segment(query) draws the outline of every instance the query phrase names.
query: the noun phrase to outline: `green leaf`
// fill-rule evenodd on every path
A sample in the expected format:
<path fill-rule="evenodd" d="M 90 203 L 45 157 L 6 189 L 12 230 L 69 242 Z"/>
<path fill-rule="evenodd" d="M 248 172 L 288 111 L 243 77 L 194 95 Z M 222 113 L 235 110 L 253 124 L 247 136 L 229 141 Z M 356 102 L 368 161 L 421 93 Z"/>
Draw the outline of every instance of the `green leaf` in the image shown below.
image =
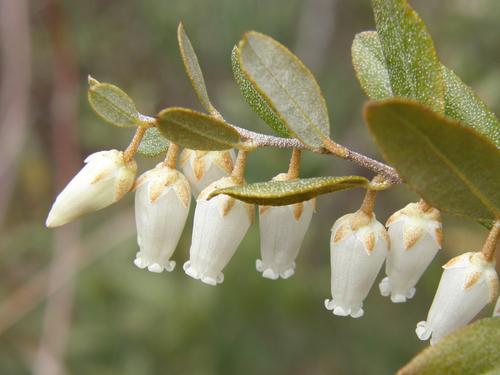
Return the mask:
<path fill-rule="evenodd" d="M 203 107 L 211 114 L 218 114 L 218 112 L 210 101 L 207 91 L 204 78 L 197 56 L 187 35 L 184 30 L 183 24 L 179 23 L 177 34 L 180 51 L 182 59 L 186 72 L 197 95 Z"/>
<path fill-rule="evenodd" d="M 340 177 L 321 177 L 301 179 L 286 181 L 274 181 L 262 182 L 216 190 L 209 197 L 221 194 L 226 194 L 244 202 L 262 205 L 269 205 L 276 206 L 287 205 L 309 200 L 319 195 L 352 188 L 359 187 L 367 187 L 369 182 L 366 178 L 359 176 L 344 176 Z"/>
<path fill-rule="evenodd" d="M 355 37 L 351 48 L 352 60 L 357 79 L 367 96 L 374 100 L 381 100 L 393 97 L 389 75 L 379 38 L 376 31 L 365 31 L 367 32 L 358 33 Z"/>
<path fill-rule="evenodd" d="M 298 58 L 285 47 L 270 37 L 257 32 L 252 31 L 244 34 L 238 46 L 240 54 L 240 64 L 241 70 L 247 79 L 263 98 L 274 113 L 276 113 L 292 135 L 311 148 L 321 147 L 325 140 L 329 140 L 329 125 L 328 110 L 320 89 L 313 75 Z"/>
<path fill-rule="evenodd" d="M 500 373 L 500 356 L 498 350 L 500 346 L 500 318 L 486 318 L 480 320 L 457 331 L 446 337 L 434 346 L 428 347 L 411 360 L 407 365 L 398 371 L 397 375 L 436 375 L 440 374 L 455 375 L 491 375 Z"/>
<path fill-rule="evenodd" d="M 113 125 L 120 127 L 132 127 L 142 125 L 139 114 L 133 101 L 126 93 L 116 86 L 108 83 L 100 83 L 91 77 L 89 77 L 88 99 L 91 106 L 96 113 L 105 121 Z"/>
<path fill-rule="evenodd" d="M 393 96 L 412 98 L 428 106 L 437 112 L 444 113 L 444 87 L 441 66 L 435 51 L 433 41 L 424 24 L 417 14 L 408 4 L 406 0 L 372 0 L 376 26 L 388 69 Z"/>
<path fill-rule="evenodd" d="M 266 122 L 275 132 L 284 137 L 289 137 L 290 135 L 286 126 L 280 118 L 268 104 L 260 93 L 256 89 L 251 81 L 249 81 L 241 69 L 240 54 L 238 48 L 235 46 L 232 51 L 231 58 L 232 68 L 235 79 L 243 96 L 246 101 L 262 120 Z"/>
<path fill-rule="evenodd" d="M 445 92 L 445 116 L 463 122 L 487 137 L 500 149 L 500 123 L 496 117 L 470 87 L 463 83 L 459 77 L 450 69 L 441 65 L 444 80 Z M 376 32 L 368 31 L 356 35 L 352 47 L 353 64 L 360 84 L 365 92 L 371 99 L 378 100 L 385 99 L 393 96 L 390 84 L 388 69 L 383 58 L 382 48 Z"/>
<path fill-rule="evenodd" d="M 161 134 L 170 141 L 186 148 L 198 150 L 224 150 L 239 146 L 240 140 L 239 133 L 231 126 L 222 120 L 202 113 L 183 108 L 169 108 L 160 112 L 158 116 L 158 128 Z"/>
<path fill-rule="evenodd" d="M 155 157 L 160 155 L 164 153 L 168 150 L 169 144 L 168 140 L 162 135 L 156 127 L 152 127 L 147 129 L 142 139 L 138 149 L 138 153 L 148 157 Z"/>
<path fill-rule="evenodd" d="M 465 84 L 461 80 L 452 70 L 442 66 L 445 85 L 445 115 L 456 120 L 462 121 L 487 137 L 500 149 L 500 123 L 496 117 L 470 87 Z"/>
<path fill-rule="evenodd" d="M 488 220 L 500 216 L 500 173 L 500 151 L 486 138 L 468 126 L 446 118 L 413 101 L 395 98 L 384 101 L 368 103 L 365 110 L 365 117 L 369 127 L 385 157 L 397 170 L 403 180 L 431 205 L 448 212 Z"/>

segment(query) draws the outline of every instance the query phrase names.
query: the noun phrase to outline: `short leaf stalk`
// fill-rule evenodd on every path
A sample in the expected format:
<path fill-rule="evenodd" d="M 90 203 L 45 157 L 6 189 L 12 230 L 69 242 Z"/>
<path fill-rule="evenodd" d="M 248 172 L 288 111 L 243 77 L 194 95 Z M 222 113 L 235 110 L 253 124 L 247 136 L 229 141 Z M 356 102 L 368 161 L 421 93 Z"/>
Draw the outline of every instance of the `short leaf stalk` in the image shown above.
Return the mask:
<path fill-rule="evenodd" d="M 490 231 L 481 251 L 484 256 L 485 260 L 489 262 L 493 261 L 495 257 L 496 246 L 500 237 L 500 220 L 497 220 Z"/>
<path fill-rule="evenodd" d="M 300 170 L 301 154 L 301 150 L 295 148 L 292 150 L 292 154 L 290 160 L 288 171 L 288 179 L 291 180 L 297 179 L 299 176 Z"/>
<path fill-rule="evenodd" d="M 164 161 L 164 165 L 167 167 L 174 169 L 176 168 L 178 152 L 179 152 L 180 148 L 177 144 L 171 143 L 169 147 Z"/>
<path fill-rule="evenodd" d="M 128 162 L 128 161 L 132 160 L 138 149 L 142 139 L 146 131 L 146 127 L 138 127 L 130 143 L 124 152 L 124 161 Z"/>
<path fill-rule="evenodd" d="M 243 184 L 244 179 L 244 175 L 248 153 L 248 151 L 246 150 L 240 149 L 242 150 L 239 150 L 231 176 L 235 179 L 238 184 Z"/>

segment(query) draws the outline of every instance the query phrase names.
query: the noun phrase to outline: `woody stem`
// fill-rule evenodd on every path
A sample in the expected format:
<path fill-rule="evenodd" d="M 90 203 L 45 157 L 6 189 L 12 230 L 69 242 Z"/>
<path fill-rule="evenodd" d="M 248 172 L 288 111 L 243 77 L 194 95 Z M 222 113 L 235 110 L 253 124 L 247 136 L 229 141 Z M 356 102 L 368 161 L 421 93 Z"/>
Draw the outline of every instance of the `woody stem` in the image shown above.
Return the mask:
<path fill-rule="evenodd" d="M 495 257 L 496 246 L 500 237 L 500 220 L 497 220 L 490 231 L 481 251 L 487 261 L 492 262 Z"/>

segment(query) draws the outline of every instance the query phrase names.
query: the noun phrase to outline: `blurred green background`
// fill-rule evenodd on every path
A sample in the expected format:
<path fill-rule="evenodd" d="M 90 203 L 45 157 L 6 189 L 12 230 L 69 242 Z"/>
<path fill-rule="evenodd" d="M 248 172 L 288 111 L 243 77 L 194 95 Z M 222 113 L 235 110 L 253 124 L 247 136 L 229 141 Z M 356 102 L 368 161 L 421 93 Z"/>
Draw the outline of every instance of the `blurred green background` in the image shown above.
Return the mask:
<path fill-rule="evenodd" d="M 244 31 L 253 29 L 269 34 L 297 53 L 316 75 L 329 105 L 333 138 L 356 150 L 380 159 L 361 117 L 364 100 L 350 63 L 350 46 L 355 33 L 374 28 L 369 0 L 209 0 L 129 1 L 95 0 L 0 0 L 1 61 L 0 108 L 0 374 L 392 374 L 425 345 L 414 336 L 415 323 L 424 319 L 439 280 L 441 264 L 454 255 L 479 248 L 487 232 L 473 222 L 444 215 L 445 245 L 419 284 L 416 298 L 399 306 L 380 296 L 376 285 L 365 302 L 365 317 L 357 319 L 335 317 L 323 307 L 323 300 L 329 297 L 329 230 L 335 219 L 358 208 L 363 192 L 355 189 L 322 197 L 298 259 L 296 275 L 287 281 L 268 281 L 255 272 L 255 260 L 259 255 L 258 224 L 254 224 L 225 272 L 225 282 L 214 289 L 184 275 L 180 266 L 188 257 L 191 217 L 174 258 L 178 262 L 175 271 L 158 275 L 137 269 L 132 262 L 137 250 L 132 212 L 133 194 L 116 205 L 58 230 L 47 230 L 43 224 L 54 197 L 80 167 L 85 156 L 97 150 L 126 147 L 133 131 L 114 128 L 101 122 L 86 103 L 86 75 L 119 85 L 132 96 L 141 112 L 152 115 L 166 106 L 200 107 L 184 73 L 177 47 L 176 26 L 182 20 L 200 59 L 212 101 L 228 121 L 253 130 L 271 132 L 245 104 L 233 80 L 230 65 L 230 51 Z M 500 35 L 498 25 L 500 6 L 498 0 L 412 1 L 433 35 L 440 58 L 472 86 L 497 114 L 500 110 Z M 250 154 L 247 181 L 267 180 L 287 167 L 289 152 L 265 149 Z M 352 164 L 324 156 L 304 154 L 302 176 L 370 174 Z M 380 194 L 376 212 L 381 221 L 417 196 L 401 186 Z M 158 161 L 137 157 L 142 172 Z"/>

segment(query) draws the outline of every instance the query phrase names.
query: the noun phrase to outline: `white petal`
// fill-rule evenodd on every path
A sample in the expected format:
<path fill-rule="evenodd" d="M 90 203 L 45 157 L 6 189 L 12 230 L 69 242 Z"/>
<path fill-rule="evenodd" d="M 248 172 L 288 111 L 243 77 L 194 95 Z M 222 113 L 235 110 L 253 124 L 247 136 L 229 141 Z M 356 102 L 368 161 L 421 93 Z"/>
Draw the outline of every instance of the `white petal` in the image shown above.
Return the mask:
<path fill-rule="evenodd" d="M 431 221 L 403 217 L 403 218 L 389 226 L 388 233 L 390 238 L 391 250 L 388 254 L 386 264 L 386 272 L 387 276 L 379 286 L 383 296 L 391 296 L 391 300 L 396 303 L 406 302 L 407 298 L 412 298 L 415 292 L 415 286 L 420 278 L 439 250 L 439 247 L 434 237 L 438 223 Z M 414 230 L 421 230 L 420 237 L 413 246 L 407 248 L 404 239 L 404 232 L 409 227 Z"/>
<path fill-rule="evenodd" d="M 185 272 L 190 276 L 210 285 L 215 285 L 223 281 L 222 271 L 234 254 L 247 231 L 251 223 L 247 204 L 235 200 L 233 206 L 224 214 L 222 207 L 228 199 L 234 199 L 227 196 L 222 195 L 208 200 L 198 200 L 194 218 L 192 241 L 189 260 L 184 267 Z"/>
<path fill-rule="evenodd" d="M 482 262 L 478 263 L 474 261 L 474 254 L 481 254 L 479 253 L 468 253 L 463 256 L 457 258 L 461 266 L 448 268 L 444 270 L 437 291 L 425 322 L 420 322 L 417 328 L 417 334 L 423 341 L 431 336 L 431 345 L 435 344 L 443 337 L 455 330 L 465 325 L 476 316 L 490 300 L 491 290 L 491 285 L 489 281 L 494 271 L 494 265 Z M 464 258 L 468 258 L 466 266 L 464 263 Z"/>
<path fill-rule="evenodd" d="M 327 308 L 333 310 L 334 314 L 343 316 L 350 315 L 355 318 L 363 315 L 362 305 L 383 263 L 388 251 L 388 244 L 386 240 L 385 230 L 383 226 L 373 218 L 369 225 L 365 225 L 344 235 L 342 239 L 335 241 L 337 231 L 342 230 L 342 225 L 349 224 L 353 216 L 341 218 L 341 225 L 334 225 L 331 240 L 331 286 L 332 300 L 327 302 Z M 374 235 L 375 240 L 372 250 L 367 252 L 364 239 L 370 233 Z"/>
<path fill-rule="evenodd" d="M 295 267 L 295 261 L 310 223 L 314 209 L 314 204 L 313 200 L 301 203 L 302 208 L 297 205 L 268 207 L 260 211 L 259 227 L 260 231 L 261 259 L 257 268 L 258 272 L 263 272 L 263 276 L 270 279 L 287 278 L 293 275 Z"/>
<path fill-rule="evenodd" d="M 115 150 L 97 152 L 91 155 L 85 160 L 86 164 L 57 197 L 48 215 L 46 222 L 46 227 L 55 227 L 63 225 L 74 220 L 87 213 L 101 209 L 113 203 L 122 198 L 124 194 L 130 190 L 133 184 L 137 168 L 135 161 L 124 162 L 123 157 L 123 153 Z"/>
<path fill-rule="evenodd" d="M 167 167 L 152 170 L 143 180 L 141 175 L 142 183 L 136 188 L 135 203 L 136 223 L 138 235 L 138 242 L 140 249 L 134 262 L 139 268 L 147 267 L 150 272 L 172 271 L 176 263 L 170 260 L 182 233 L 189 211 L 190 194 L 187 190 L 188 206 L 176 191 L 176 185 L 184 185 L 189 189 L 188 183 L 180 173 Z M 162 183 L 168 173 L 174 174 L 173 183 L 166 185 Z M 155 200 L 151 199 L 152 189 L 158 189 L 162 191 L 155 191 Z"/>
<path fill-rule="evenodd" d="M 200 151 L 184 149 L 181 154 L 181 168 L 184 174 L 190 183 L 193 196 L 197 198 L 201 191 L 207 187 L 212 183 L 230 174 L 232 167 L 234 163 L 235 155 L 233 150 L 219 151 Z"/>

